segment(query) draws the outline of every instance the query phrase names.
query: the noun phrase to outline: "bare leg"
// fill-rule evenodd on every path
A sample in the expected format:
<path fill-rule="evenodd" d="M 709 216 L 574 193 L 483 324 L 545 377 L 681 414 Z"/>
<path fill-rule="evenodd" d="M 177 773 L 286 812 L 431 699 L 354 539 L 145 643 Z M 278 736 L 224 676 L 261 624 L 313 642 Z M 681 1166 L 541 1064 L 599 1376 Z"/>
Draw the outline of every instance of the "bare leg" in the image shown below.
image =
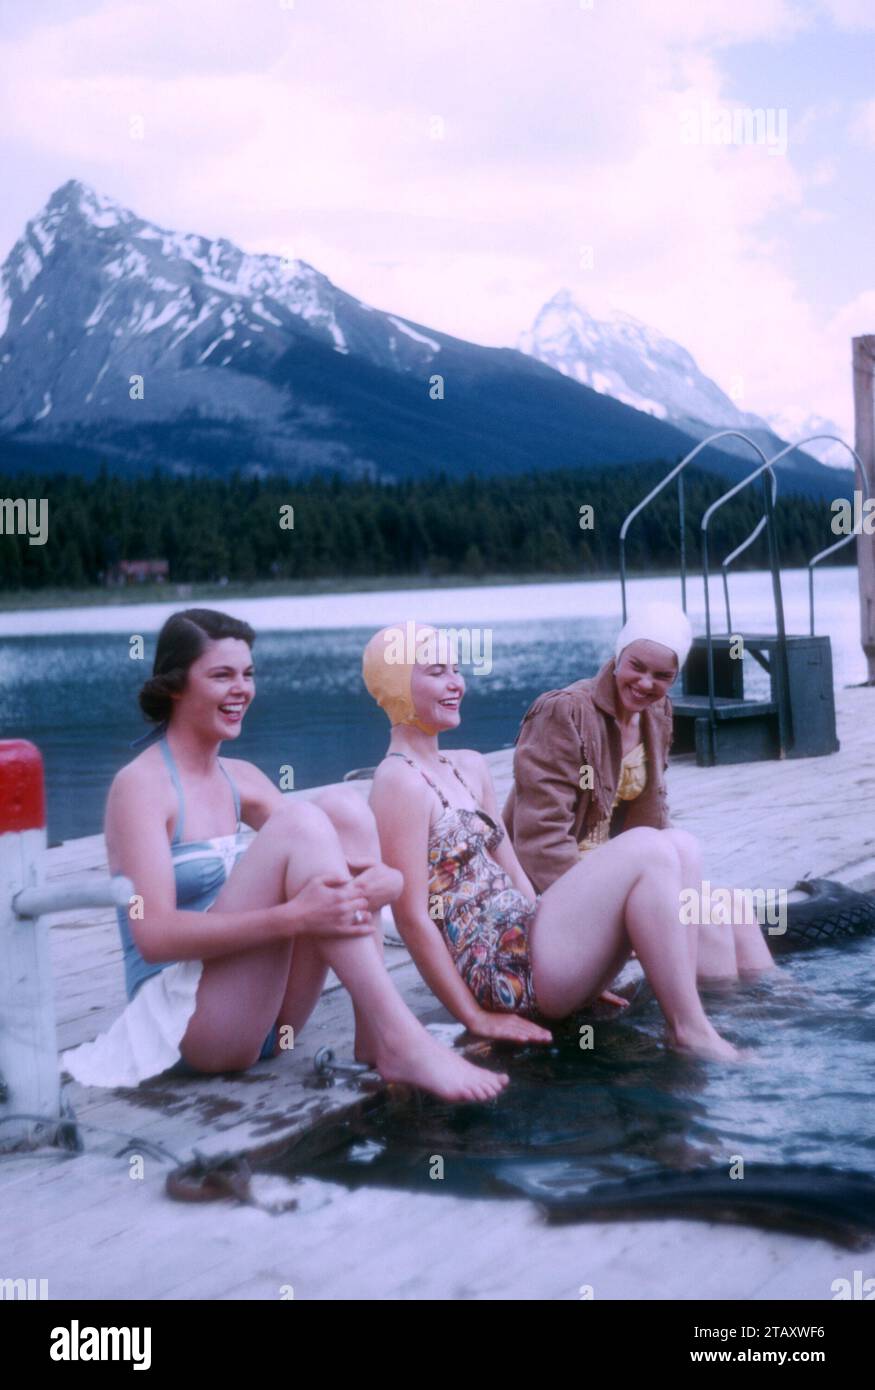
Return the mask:
<path fill-rule="evenodd" d="M 695 946 L 694 966 L 698 980 L 736 980 L 738 975 L 735 942 L 731 926 L 717 923 L 698 923 L 694 940 Z M 702 882 L 702 865 L 700 845 L 696 838 L 683 830 L 670 829 L 659 832 L 668 838 L 677 852 L 681 868 L 681 887 L 694 889 L 701 906 Z"/>
<path fill-rule="evenodd" d="M 300 937 L 294 942 L 285 992 L 278 1010 L 276 1021 L 279 1028 L 286 1026 L 291 1027 L 293 1042 L 299 1036 L 322 996 L 329 969 L 328 963 L 316 946 L 314 938 Z"/>
<path fill-rule="evenodd" d="M 314 803 L 326 812 L 336 831 L 351 874 L 355 876 L 357 872 L 380 861 L 381 851 L 376 820 L 365 798 L 350 788 L 330 788 L 313 799 Z M 353 1000 L 355 1023 L 354 1054 L 356 1060 L 373 1066 L 376 1058 L 376 1039 L 365 1015 Z M 382 908 L 379 913 L 371 914 L 376 928 L 376 940 L 384 957 Z"/>
<path fill-rule="evenodd" d="M 737 1057 L 737 1051 L 719 1036 L 706 1017 L 697 993 L 692 962 L 696 928 L 680 923 L 679 897 L 681 884 L 680 860 L 672 844 L 662 832 L 637 828 L 615 838 L 567 872 L 548 889 L 541 900 L 532 930 L 532 956 L 535 990 L 541 1009 L 549 1017 L 564 1017 L 594 998 L 605 988 L 634 947 L 664 1013 L 673 1047 L 727 1060 Z"/>
<path fill-rule="evenodd" d="M 291 944 L 257 948 L 206 962 L 198 989 L 197 1006 L 182 1044 L 183 1055 L 193 1065 L 207 1071 L 247 1068 L 257 1057 L 265 1036 L 281 1010 L 300 941 L 308 942 L 308 987 L 294 996 L 296 1008 L 305 1011 L 309 991 L 315 989 L 313 952 L 334 969 L 373 1029 L 376 1045 L 375 1063 L 384 1079 L 423 1087 L 449 1100 L 486 1100 L 498 1093 L 509 1078 L 472 1065 L 437 1042 L 416 1020 L 395 989 L 385 969 L 377 943 L 371 935 L 341 940 L 312 936 Z M 275 811 L 232 871 L 217 900 L 218 910 L 231 912 L 272 905 L 295 896 L 312 876 L 327 875 L 343 879 L 349 875 L 338 837 L 323 810 L 305 803 L 295 803 Z"/>
<path fill-rule="evenodd" d="M 734 924 L 732 928 L 739 973 L 749 975 L 778 970 L 754 910 L 745 908 L 739 913 L 743 920 Z"/>
<path fill-rule="evenodd" d="M 697 970 L 699 980 L 719 978 L 737 978 L 740 973 L 759 973 L 777 968 L 753 911 L 741 909 L 741 922 L 730 924 L 704 924 L 699 928 Z M 681 861 L 682 887 L 694 887 L 700 894 L 702 887 L 702 869 L 699 843 L 693 836 L 683 830 L 669 830 L 662 832 L 670 837 Z"/>
<path fill-rule="evenodd" d="M 312 798 L 310 804 L 319 806 L 326 814 L 334 827 L 350 873 L 367 864 L 374 863 L 379 856 L 379 843 L 374 818 L 364 799 L 353 791 L 336 788 Z M 330 966 L 312 938 L 300 937 L 293 943 L 285 991 L 276 1016 L 277 1025 L 291 1027 L 293 1039 L 298 1036 L 318 1003 L 324 988 Z M 354 1006 L 358 1037 L 360 1029 L 360 1010 Z M 374 1064 L 373 1049 L 369 1061 Z M 248 899 L 251 906 L 253 899 L 251 895 Z"/>
<path fill-rule="evenodd" d="M 380 861 L 381 855 L 376 821 L 365 797 L 348 787 L 330 787 L 310 800 L 310 804 L 318 806 L 329 818 L 335 830 L 350 869 L 353 874 Z"/>

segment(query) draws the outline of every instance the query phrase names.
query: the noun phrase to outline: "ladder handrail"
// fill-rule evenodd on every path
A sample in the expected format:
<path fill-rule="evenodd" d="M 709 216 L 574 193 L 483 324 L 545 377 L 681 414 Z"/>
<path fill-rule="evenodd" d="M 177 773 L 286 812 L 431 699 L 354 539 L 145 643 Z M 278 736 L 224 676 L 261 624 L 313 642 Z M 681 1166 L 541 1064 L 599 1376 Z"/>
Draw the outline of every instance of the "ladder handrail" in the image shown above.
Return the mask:
<path fill-rule="evenodd" d="M 621 526 L 619 536 L 619 565 L 620 571 L 623 624 L 627 619 L 625 541 L 631 521 L 687 466 L 697 454 L 717 440 L 727 437 L 735 437 L 750 445 L 768 468 L 770 463 L 761 447 L 746 434 L 736 430 L 721 430 L 710 435 L 698 444 L 628 513 Z M 683 521 L 683 498 L 682 481 L 679 477 L 679 514 L 681 521 L 681 552 L 682 570 L 681 574 L 682 606 L 686 612 L 686 572 Z"/>
<path fill-rule="evenodd" d="M 705 609 L 709 712 L 712 730 L 716 723 L 716 710 L 714 692 L 714 668 L 710 605 L 708 551 L 708 528 L 713 515 L 727 502 L 759 477 L 763 477 L 767 533 L 769 542 L 769 558 L 774 600 L 779 653 L 781 662 L 783 688 L 782 697 L 778 701 L 779 745 L 782 756 L 787 748 L 789 731 L 787 725 L 789 680 L 786 635 L 777 548 L 772 491 L 764 476 L 767 472 L 774 478 L 771 468 L 780 454 L 769 460 L 764 458 L 764 462 L 750 474 L 725 492 L 706 509 L 700 525 Z"/>
<path fill-rule="evenodd" d="M 869 484 L 864 464 L 856 450 L 840 437 L 829 434 L 815 434 L 786 447 L 771 460 L 773 464 L 788 453 L 809 443 L 821 440 L 827 440 L 838 443 L 852 455 L 859 470 L 864 492 L 869 492 Z M 807 561 L 809 598 L 809 629 L 811 637 L 815 635 L 814 622 L 814 567 L 831 554 L 848 544 L 856 538 L 853 533 L 814 555 Z"/>
<path fill-rule="evenodd" d="M 814 567 L 824 559 L 856 539 L 856 535 L 852 533 L 827 548 L 819 552 L 807 561 L 808 577 L 809 605 L 809 634 L 813 637 L 815 633 L 814 610 Z"/>
<path fill-rule="evenodd" d="M 728 581 L 728 568 L 758 537 L 767 524 L 767 517 L 765 512 L 747 538 L 721 562 L 721 566 L 727 627 L 727 633 L 731 634 L 732 629 Z M 777 498 L 777 476 L 773 473 L 771 477 L 772 499 L 772 506 L 775 506 Z"/>

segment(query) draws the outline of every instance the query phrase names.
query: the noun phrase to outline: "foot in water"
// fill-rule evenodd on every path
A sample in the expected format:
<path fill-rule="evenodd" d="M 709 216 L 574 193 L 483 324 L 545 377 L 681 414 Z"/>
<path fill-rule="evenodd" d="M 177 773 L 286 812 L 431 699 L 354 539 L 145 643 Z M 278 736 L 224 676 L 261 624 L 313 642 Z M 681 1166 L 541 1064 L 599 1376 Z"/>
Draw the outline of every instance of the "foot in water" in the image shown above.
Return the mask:
<path fill-rule="evenodd" d="M 751 983 L 762 979 L 770 981 L 782 978 L 785 972 L 773 961 L 767 966 L 739 969 L 739 978 L 742 983 Z"/>
<path fill-rule="evenodd" d="M 674 1050 L 708 1060 L 738 1062 L 744 1060 L 742 1053 L 719 1035 L 708 1023 L 698 1029 L 669 1029 L 669 1044 Z"/>
<path fill-rule="evenodd" d="M 487 1101 L 498 1095 L 509 1082 L 509 1076 L 474 1065 L 436 1040 L 421 1025 L 417 1024 L 402 1036 L 380 1039 L 375 1034 L 368 1037 L 368 1046 L 361 1048 L 369 1057 L 359 1057 L 359 1037 L 356 1041 L 356 1057 L 373 1065 L 385 1081 L 420 1087 L 447 1101 Z"/>

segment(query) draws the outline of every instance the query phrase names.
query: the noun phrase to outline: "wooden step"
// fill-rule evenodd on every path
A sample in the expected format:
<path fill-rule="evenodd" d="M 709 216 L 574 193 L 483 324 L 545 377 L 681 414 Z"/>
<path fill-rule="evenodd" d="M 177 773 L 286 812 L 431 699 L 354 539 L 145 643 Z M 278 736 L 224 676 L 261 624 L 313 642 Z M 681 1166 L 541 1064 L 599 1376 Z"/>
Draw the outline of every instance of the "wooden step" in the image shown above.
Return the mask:
<path fill-rule="evenodd" d="M 759 701 L 751 699 L 737 699 L 715 696 L 713 703 L 715 717 L 719 720 L 730 720 L 762 717 L 777 714 L 777 703 L 770 701 Z M 671 703 L 674 718 L 699 718 L 708 717 L 710 713 L 710 703 L 707 695 L 684 695 Z"/>
<path fill-rule="evenodd" d="M 776 633 L 765 634 L 736 631 L 731 634 L 712 634 L 711 642 L 714 650 L 725 650 L 741 636 L 746 647 L 773 649 L 778 646 L 779 639 Z M 788 635 L 784 639 L 788 646 L 795 646 L 821 643 L 824 639 L 806 634 Z M 697 649 L 707 649 L 707 636 L 698 635 L 693 637 L 692 648 Z"/>

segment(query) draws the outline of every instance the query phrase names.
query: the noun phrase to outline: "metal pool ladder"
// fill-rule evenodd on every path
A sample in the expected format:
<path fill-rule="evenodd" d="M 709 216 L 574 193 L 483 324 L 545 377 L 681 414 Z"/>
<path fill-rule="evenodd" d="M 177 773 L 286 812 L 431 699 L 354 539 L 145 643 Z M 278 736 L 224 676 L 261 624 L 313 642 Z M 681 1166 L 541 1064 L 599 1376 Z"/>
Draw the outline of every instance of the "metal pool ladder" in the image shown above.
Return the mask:
<path fill-rule="evenodd" d="M 620 573 L 624 622 L 627 614 L 625 541 L 631 522 L 675 477 L 678 482 L 682 607 L 687 609 L 687 579 L 684 500 L 682 470 L 704 449 L 729 436 L 741 439 L 757 453 L 761 464 L 707 507 L 700 524 L 706 634 L 696 637 L 683 673 L 682 694 L 672 700 L 675 727 L 674 748 L 677 752 L 695 751 L 699 766 L 829 754 L 837 750 L 830 638 L 814 636 L 813 632 L 801 637 L 786 633 L 774 512 L 778 483 L 772 466 L 786 454 L 821 435 L 789 446 L 769 460 L 756 442 L 737 430 L 715 431 L 691 450 L 627 516 L 620 530 Z M 733 632 L 729 601 L 728 568 L 766 529 L 775 623 L 775 633 Z M 762 478 L 764 513 L 750 535 L 721 562 L 727 633 L 714 635 L 710 591 L 709 527 L 716 512 L 758 478 Z M 743 654 L 747 651 L 768 674 L 770 689 L 767 699 L 745 695 Z M 812 566 L 838 546 L 813 558 Z"/>

